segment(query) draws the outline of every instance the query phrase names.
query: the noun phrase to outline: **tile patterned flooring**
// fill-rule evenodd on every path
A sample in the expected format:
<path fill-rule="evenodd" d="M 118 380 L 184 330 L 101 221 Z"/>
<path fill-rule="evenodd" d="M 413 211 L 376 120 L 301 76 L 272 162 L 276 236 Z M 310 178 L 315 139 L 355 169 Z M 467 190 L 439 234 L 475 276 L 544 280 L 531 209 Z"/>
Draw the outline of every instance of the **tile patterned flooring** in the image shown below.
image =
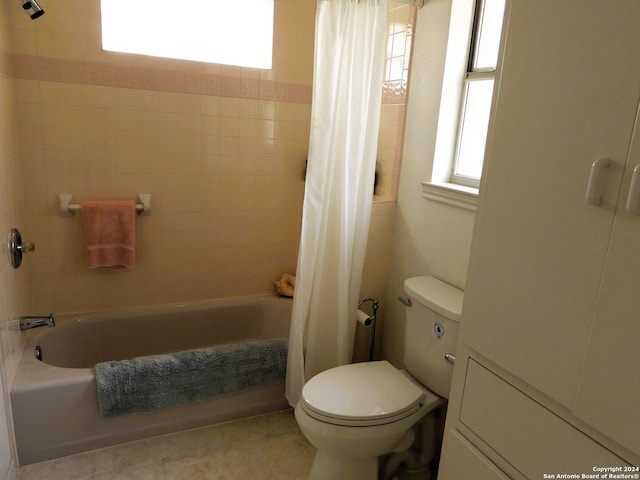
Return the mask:
<path fill-rule="evenodd" d="M 298 428 L 292 410 L 265 415 L 137 441 L 39 463 L 18 468 L 17 480 L 243 480 L 251 479 L 272 480 L 303 480 L 307 478 L 316 449 L 308 443 Z"/>

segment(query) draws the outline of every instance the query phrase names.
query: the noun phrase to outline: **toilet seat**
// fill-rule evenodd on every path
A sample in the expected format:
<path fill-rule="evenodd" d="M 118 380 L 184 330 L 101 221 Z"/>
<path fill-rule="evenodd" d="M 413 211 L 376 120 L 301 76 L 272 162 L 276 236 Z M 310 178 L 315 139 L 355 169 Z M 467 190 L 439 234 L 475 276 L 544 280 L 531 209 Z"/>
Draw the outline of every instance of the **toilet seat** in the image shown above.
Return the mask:
<path fill-rule="evenodd" d="M 386 361 L 366 362 L 340 366 L 323 372 L 310 379 L 303 387 L 300 406 L 310 416 L 325 423 L 348 426 L 369 426 L 389 424 L 398 421 L 415 413 L 426 403 L 428 394 L 433 397 L 428 399 L 430 403 L 439 398 L 434 394 L 426 392 L 415 384 L 404 374 Z"/>

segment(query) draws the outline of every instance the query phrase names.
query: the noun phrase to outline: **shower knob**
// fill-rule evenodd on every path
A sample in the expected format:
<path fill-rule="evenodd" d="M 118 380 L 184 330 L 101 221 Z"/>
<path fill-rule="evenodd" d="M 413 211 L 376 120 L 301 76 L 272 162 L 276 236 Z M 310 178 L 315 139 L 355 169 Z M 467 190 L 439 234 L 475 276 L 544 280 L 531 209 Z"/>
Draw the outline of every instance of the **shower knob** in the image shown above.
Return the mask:
<path fill-rule="evenodd" d="M 32 242 L 27 242 L 23 243 L 21 235 L 17 228 L 12 228 L 10 234 L 9 243 L 8 245 L 12 267 L 16 269 L 20 267 L 23 254 L 27 254 L 35 251 L 35 244 Z"/>

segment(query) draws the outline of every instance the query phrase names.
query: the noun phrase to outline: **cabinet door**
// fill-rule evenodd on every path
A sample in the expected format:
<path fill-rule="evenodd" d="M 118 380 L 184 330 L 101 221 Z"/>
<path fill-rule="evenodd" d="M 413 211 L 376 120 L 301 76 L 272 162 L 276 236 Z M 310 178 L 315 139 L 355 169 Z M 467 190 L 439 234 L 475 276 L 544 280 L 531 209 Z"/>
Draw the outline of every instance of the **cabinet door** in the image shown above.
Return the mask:
<path fill-rule="evenodd" d="M 625 210 L 633 169 L 640 164 L 640 128 L 637 124 L 629 155 L 629 160 L 620 202 L 614 224 L 588 350 L 584 369 L 575 407 L 574 414 L 640 456 L 640 216 L 630 214 Z M 640 188 L 640 166 L 635 178 L 636 188 Z"/>
<path fill-rule="evenodd" d="M 508 476 L 504 474 L 501 470 L 455 430 L 447 431 L 447 444 L 439 468 L 438 480 L 458 480 L 463 479 L 486 480 L 509 480 Z"/>
<path fill-rule="evenodd" d="M 482 182 L 461 332 L 462 341 L 571 410 L 575 401 L 628 148 L 632 133 L 640 81 L 640 63 L 638 59 L 640 40 L 640 0 L 605 1 L 601 0 L 541 0 L 508 2 L 506 29 Z M 592 163 L 602 156 L 611 160 L 598 184 L 603 203 L 598 207 L 586 205 L 585 194 Z"/>

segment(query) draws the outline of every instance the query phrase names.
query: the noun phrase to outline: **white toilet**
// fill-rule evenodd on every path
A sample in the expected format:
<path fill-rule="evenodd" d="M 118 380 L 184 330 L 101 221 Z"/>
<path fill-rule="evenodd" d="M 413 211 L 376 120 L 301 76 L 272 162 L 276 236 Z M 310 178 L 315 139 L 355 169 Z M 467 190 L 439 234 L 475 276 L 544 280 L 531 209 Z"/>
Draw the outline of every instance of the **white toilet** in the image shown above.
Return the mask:
<path fill-rule="evenodd" d="M 301 398 L 295 408 L 295 417 L 302 432 L 318 450 L 308 480 L 374 480 L 378 478 L 378 457 L 410 448 L 414 436 L 413 427 L 426 415 L 444 402 L 448 396 L 452 373 L 452 361 L 456 343 L 463 296 L 463 292 L 433 277 L 423 276 L 406 279 L 403 286 L 412 304 L 406 308 L 406 321 L 404 361 L 407 371 L 398 370 L 386 361 L 359 363 L 341 366 L 325 371 L 312 378 L 304 385 Z"/>

